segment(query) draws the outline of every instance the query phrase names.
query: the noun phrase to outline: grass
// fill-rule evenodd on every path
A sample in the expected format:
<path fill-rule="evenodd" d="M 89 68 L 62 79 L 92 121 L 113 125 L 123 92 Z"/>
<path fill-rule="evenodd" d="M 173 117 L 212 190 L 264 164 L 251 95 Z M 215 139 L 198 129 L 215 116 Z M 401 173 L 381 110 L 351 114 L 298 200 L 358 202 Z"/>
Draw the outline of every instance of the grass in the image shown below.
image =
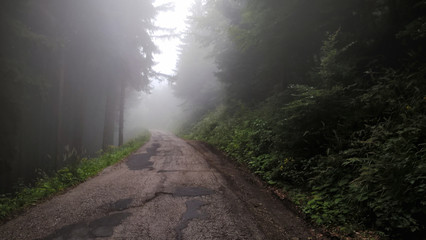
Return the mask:
<path fill-rule="evenodd" d="M 104 169 L 120 161 L 142 146 L 142 145 L 148 141 L 150 136 L 148 131 L 141 136 L 127 143 L 120 147 L 111 147 L 108 151 L 104 152 L 98 157 L 89 159 L 85 158 L 81 159 L 75 166 L 66 167 L 59 170 L 52 176 L 48 176 L 44 174 L 31 186 L 22 187 L 13 195 L 0 195 L 0 222 L 5 221 L 13 216 L 17 213 L 26 208 L 65 190 L 69 188 L 77 185 L 96 175 Z"/>

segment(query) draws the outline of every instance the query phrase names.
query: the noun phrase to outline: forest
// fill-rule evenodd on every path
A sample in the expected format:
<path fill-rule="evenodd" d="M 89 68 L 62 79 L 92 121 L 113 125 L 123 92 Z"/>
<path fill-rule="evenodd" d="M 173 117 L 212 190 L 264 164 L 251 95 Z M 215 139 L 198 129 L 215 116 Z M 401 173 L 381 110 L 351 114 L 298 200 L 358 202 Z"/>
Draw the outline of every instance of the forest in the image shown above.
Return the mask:
<path fill-rule="evenodd" d="M 2 85 L 0 89 L 0 103 L 3 110 L 0 119 L 0 193 L 10 192 L 17 181 L 25 184 L 38 177 L 37 169 L 50 173 L 76 162 L 80 157 L 93 155 L 102 149 L 107 150 L 110 145 L 123 145 L 123 132 L 125 100 L 131 98 L 138 91 L 146 89 L 150 80 L 155 74 L 152 70 L 153 61 L 152 56 L 156 49 L 149 32 L 154 29 L 152 22 L 157 10 L 150 1 L 139 1 L 129 0 L 119 3 L 115 1 L 57 1 L 51 0 L 33 1 L 20 0 L 16 1 L 0 1 L 0 28 L 2 35 L 0 47 L 0 77 Z"/>
<path fill-rule="evenodd" d="M 174 76 L 167 76 L 174 96 L 182 101 L 182 111 L 174 116 L 174 132 L 181 137 L 205 142 L 219 149 L 232 159 L 246 167 L 272 188 L 284 191 L 286 195 L 314 225 L 323 227 L 341 236 L 392 239 L 423 239 L 426 233 L 426 1 L 422 0 L 194 0 L 187 23 Z M 149 92 L 152 80 L 163 76 L 153 70 L 153 55 L 158 51 L 153 34 L 158 29 L 153 22 L 156 14 L 169 6 L 155 6 L 151 0 L 75 0 L 71 1 L 45 0 L 0 1 L 0 80 L 2 85 L 0 91 L 0 200 L 43 176 L 66 170 L 66 176 L 74 177 L 72 169 L 89 157 L 95 157 L 125 143 L 125 112 L 142 91 Z M 136 149 L 137 145 L 126 145 L 126 154 Z M 152 113 L 159 123 L 162 117 Z"/>
<path fill-rule="evenodd" d="M 219 0 L 215 1 L 197 1 L 192 10 L 188 31 L 183 44 L 174 87 L 176 95 L 184 99 L 186 107 L 192 109 L 191 116 L 177 132 L 187 138 L 205 141 L 223 150 L 226 154 L 244 165 L 270 185 L 286 191 L 289 198 L 315 223 L 329 228 L 344 235 L 353 236 L 357 230 L 374 230 L 378 236 L 402 239 L 423 239 L 426 232 L 426 95 L 425 66 L 426 28 L 426 1 L 408 0 L 354 0 L 342 1 L 332 0 L 302 1 L 248 0 L 242 1 Z"/>

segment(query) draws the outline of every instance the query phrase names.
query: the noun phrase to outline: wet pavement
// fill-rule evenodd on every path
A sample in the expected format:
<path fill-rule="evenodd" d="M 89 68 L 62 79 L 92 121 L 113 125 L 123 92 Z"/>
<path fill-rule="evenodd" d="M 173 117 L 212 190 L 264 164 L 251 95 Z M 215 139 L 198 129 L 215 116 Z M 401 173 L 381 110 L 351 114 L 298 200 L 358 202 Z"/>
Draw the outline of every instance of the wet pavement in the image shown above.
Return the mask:
<path fill-rule="evenodd" d="M 251 179 L 250 175 L 236 169 L 222 157 L 195 142 L 189 143 L 170 134 L 160 131 L 152 131 L 151 140 L 144 146 L 124 161 L 106 169 L 98 176 L 82 184 L 31 209 L 19 217 L 8 222 L 0 227 L 0 239 L 153 239 L 317 239 L 322 238 L 296 214 Z"/>

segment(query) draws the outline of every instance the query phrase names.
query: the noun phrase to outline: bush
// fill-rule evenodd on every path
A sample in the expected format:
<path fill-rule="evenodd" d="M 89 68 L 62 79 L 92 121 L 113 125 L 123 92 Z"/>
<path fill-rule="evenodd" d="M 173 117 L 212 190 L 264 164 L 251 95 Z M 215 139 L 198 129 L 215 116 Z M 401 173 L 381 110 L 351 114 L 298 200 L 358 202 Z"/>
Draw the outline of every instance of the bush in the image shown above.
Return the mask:
<path fill-rule="evenodd" d="M 422 93 L 424 76 L 420 74 L 397 73 L 391 70 L 387 70 L 370 77 L 371 82 L 368 88 L 360 89 L 356 85 L 323 89 L 298 85 L 292 86 L 284 93 L 272 97 L 254 107 L 249 111 L 247 107 L 240 103 L 225 105 L 206 115 L 191 131 L 190 137 L 208 142 L 218 147 L 235 159 L 245 164 L 255 173 L 271 185 L 288 186 L 299 191 L 295 198 L 301 204 L 304 211 L 314 222 L 328 226 L 339 225 L 346 229 L 378 229 L 394 236 L 416 236 L 425 232 L 426 204 L 424 196 L 426 189 L 426 168 L 425 149 L 426 129 L 426 98 Z"/>

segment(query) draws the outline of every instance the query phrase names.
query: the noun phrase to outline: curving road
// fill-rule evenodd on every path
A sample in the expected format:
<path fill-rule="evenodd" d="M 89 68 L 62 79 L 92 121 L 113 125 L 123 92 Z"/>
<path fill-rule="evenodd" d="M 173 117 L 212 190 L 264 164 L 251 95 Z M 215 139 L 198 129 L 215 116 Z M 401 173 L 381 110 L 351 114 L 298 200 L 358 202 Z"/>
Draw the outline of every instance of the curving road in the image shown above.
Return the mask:
<path fill-rule="evenodd" d="M 192 141 L 185 141 L 163 131 L 152 131 L 151 140 L 144 146 L 124 161 L 106 169 L 98 176 L 66 192 L 32 208 L 23 215 L 0 226 L 0 239 L 172 239 L 322 239 L 322 235 L 313 229 L 282 203 L 265 190 L 253 176 L 226 160 L 221 154 L 201 143 Z"/>

